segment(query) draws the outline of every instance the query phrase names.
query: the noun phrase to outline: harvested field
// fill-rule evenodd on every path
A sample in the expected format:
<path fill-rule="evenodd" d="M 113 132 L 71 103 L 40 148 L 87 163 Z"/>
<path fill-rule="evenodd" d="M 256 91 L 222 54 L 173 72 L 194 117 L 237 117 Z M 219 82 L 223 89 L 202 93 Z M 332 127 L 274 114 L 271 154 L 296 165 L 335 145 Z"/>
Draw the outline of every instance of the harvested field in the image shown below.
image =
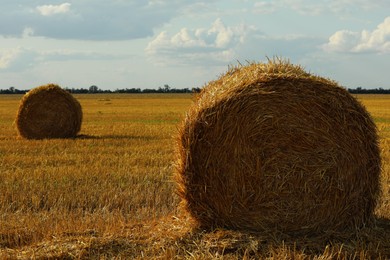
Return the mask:
<path fill-rule="evenodd" d="M 14 122 L 21 95 L 0 95 L 0 258 L 17 259 L 45 258 L 62 259 L 164 258 L 169 259 L 256 259 L 260 258 L 275 259 L 338 259 L 390 258 L 390 96 L 372 95 L 361 95 L 357 96 L 371 114 L 379 130 L 380 148 L 383 164 L 381 177 L 382 195 L 375 211 L 376 226 L 362 229 L 357 233 L 340 232 L 325 240 L 321 237 L 293 237 L 277 233 L 264 233 L 218 229 L 208 232 L 194 228 L 191 218 L 178 209 L 180 200 L 175 193 L 175 185 L 172 179 L 175 161 L 174 146 L 178 125 L 191 105 L 193 97 L 189 95 L 115 95 L 75 95 L 83 108 L 83 123 L 79 138 L 71 139 L 29 140 L 16 138 Z"/>

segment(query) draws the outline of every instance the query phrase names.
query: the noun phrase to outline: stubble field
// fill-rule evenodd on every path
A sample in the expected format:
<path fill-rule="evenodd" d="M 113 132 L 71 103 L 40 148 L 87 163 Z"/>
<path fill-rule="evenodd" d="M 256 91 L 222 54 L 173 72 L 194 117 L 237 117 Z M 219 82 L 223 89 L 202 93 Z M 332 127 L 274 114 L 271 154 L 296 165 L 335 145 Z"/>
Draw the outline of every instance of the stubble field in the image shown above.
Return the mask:
<path fill-rule="evenodd" d="M 183 118 L 192 101 L 193 96 L 189 94 L 95 94 L 91 95 L 75 95 L 82 105 L 84 118 L 79 138 L 63 140 L 25 140 L 18 138 L 13 122 L 19 105 L 20 95 L 0 95 L 0 258 L 17 259 L 142 259 L 146 258 L 179 259 L 248 259 L 255 258 L 284 259 L 294 258 L 299 259 L 390 258 L 390 96 L 380 95 L 357 95 L 372 115 L 379 130 L 383 163 L 382 180 L 383 195 L 376 212 L 378 217 L 377 226 L 364 229 L 354 234 L 339 234 L 332 239 L 287 237 L 280 234 L 260 234 L 240 231 L 218 230 L 210 232 L 193 229 L 191 219 L 179 209 L 179 200 L 175 193 L 175 184 L 172 179 L 175 160 L 175 144 L 178 125 Z"/>

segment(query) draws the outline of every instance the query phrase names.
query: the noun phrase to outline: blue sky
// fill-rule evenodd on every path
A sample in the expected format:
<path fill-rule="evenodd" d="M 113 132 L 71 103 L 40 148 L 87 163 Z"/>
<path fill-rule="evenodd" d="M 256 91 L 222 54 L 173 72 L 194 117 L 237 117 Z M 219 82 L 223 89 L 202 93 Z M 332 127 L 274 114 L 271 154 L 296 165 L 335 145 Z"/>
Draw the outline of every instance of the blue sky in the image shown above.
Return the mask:
<path fill-rule="evenodd" d="M 201 87 L 227 70 L 228 66 L 247 61 L 266 61 L 267 57 L 279 56 L 300 65 L 312 73 L 338 81 L 342 86 L 371 88 L 376 87 L 390 88 L 390 0 L 277 0 L 273 1 L 239 0 L 142 0 L 69 0 L 57 1 L 25 0 L 4 0 L 0 12 L 0 88 L 15 87 L 19 89 L 28 89 L 51 82 L 70 88 L 87 88 L 93 84 L 102 89 L 133 88 L 157 88 L 166 84 L 174 88 L 184 88 Z"/>

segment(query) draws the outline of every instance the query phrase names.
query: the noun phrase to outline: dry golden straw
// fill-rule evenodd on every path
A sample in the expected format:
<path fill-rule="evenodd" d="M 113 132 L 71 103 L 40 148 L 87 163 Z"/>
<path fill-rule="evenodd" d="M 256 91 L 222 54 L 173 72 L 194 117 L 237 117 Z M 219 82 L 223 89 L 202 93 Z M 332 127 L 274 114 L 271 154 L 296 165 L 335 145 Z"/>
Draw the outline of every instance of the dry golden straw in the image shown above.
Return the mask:
<path fill-rule="evenodd" d="M 265 63 L 252 63 L 231 68 L 226 74 L 206 85 L 188 112 L 180 131 L 178 143 L 178 161 L 176 172 L 179 193 L 186 209 L 202 227 L 210 228 L 221 227 L 262 231 L 268 230 L 292 234 L 315 234 L 330 231 L 337 231 L 364 226 L 371 222 L 380 192 L 379 180 L 381 167 L 376 126 L 365 108 L 343 88 L 333 81 L 306 73 L 301 67 L 276 58 Z"/>
<path fill-rule="evenodd" d="M 69 93 L 58 86 L 54 84 L 48 84 L 31 90 L 23 96 L 19 108 L 16 120 L 16 125 L 20 136 L 29 139 L 60 138 L 70 138 L 75 137 L 80 130 L 82 121 L 82 109 L 79 102 Z"/>

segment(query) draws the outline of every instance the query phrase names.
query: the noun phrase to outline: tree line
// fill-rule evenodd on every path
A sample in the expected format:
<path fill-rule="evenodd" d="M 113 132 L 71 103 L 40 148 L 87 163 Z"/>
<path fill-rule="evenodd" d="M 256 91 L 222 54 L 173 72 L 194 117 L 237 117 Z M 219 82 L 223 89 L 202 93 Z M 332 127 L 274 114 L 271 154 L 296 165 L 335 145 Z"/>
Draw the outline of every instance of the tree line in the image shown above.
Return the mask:
<path fill-rule="evenodd" d="M 390 94 L 390 89 L 377 88 L 373 89 L 366 89 L 361 87 L 357 87 L 359 88 L 353 89 L 348 88 L 348 92 L 350 92 L 352 94 Z"/>
<path fill-rule="evenodd" d="M 124 89 L 106 90 L 101 89 L 95 85 L 93 85 L 88 88 L 64 88 L 71 93 L 78 94 L 83 94 L 106 93 L 199 93 L 201 90 L 201 88 L 185 88 L 181 89 L 173 88 L 166 84 L 164 87 L 160 87 L 156 89 L 127 88 Z M 349 93 L 354 94 L 390 94 L 390 89 L 377 88 L 373 89 L 367 89 L 360 87 L 353 89 L 349 88 L 347 89 Z M 29 90 L 20 90 L 14 87 L 11 87 L 7 89 L 0 89 L 0 94 L 25 94 Z"/>
<path fill-rule="evenodd" d="M 88 88 L 63 88 L 71 93 L 78 94 L 84 94 L 107 93 L 196 93 L 200 92 L 201 88 L 185 88 L 181 89 L 173 88 L 166 84 L 164 87 L 160 87 L 156 89 L 152 89 L 130 88 L 110 90 L 105 90 L 101 89 L 95 85 L 93 85 Z M 0 94 L 24 94 L 30 90 L 20 90 L 14 87 L 11 87 L 7 89 L 0 89 Z"/>

